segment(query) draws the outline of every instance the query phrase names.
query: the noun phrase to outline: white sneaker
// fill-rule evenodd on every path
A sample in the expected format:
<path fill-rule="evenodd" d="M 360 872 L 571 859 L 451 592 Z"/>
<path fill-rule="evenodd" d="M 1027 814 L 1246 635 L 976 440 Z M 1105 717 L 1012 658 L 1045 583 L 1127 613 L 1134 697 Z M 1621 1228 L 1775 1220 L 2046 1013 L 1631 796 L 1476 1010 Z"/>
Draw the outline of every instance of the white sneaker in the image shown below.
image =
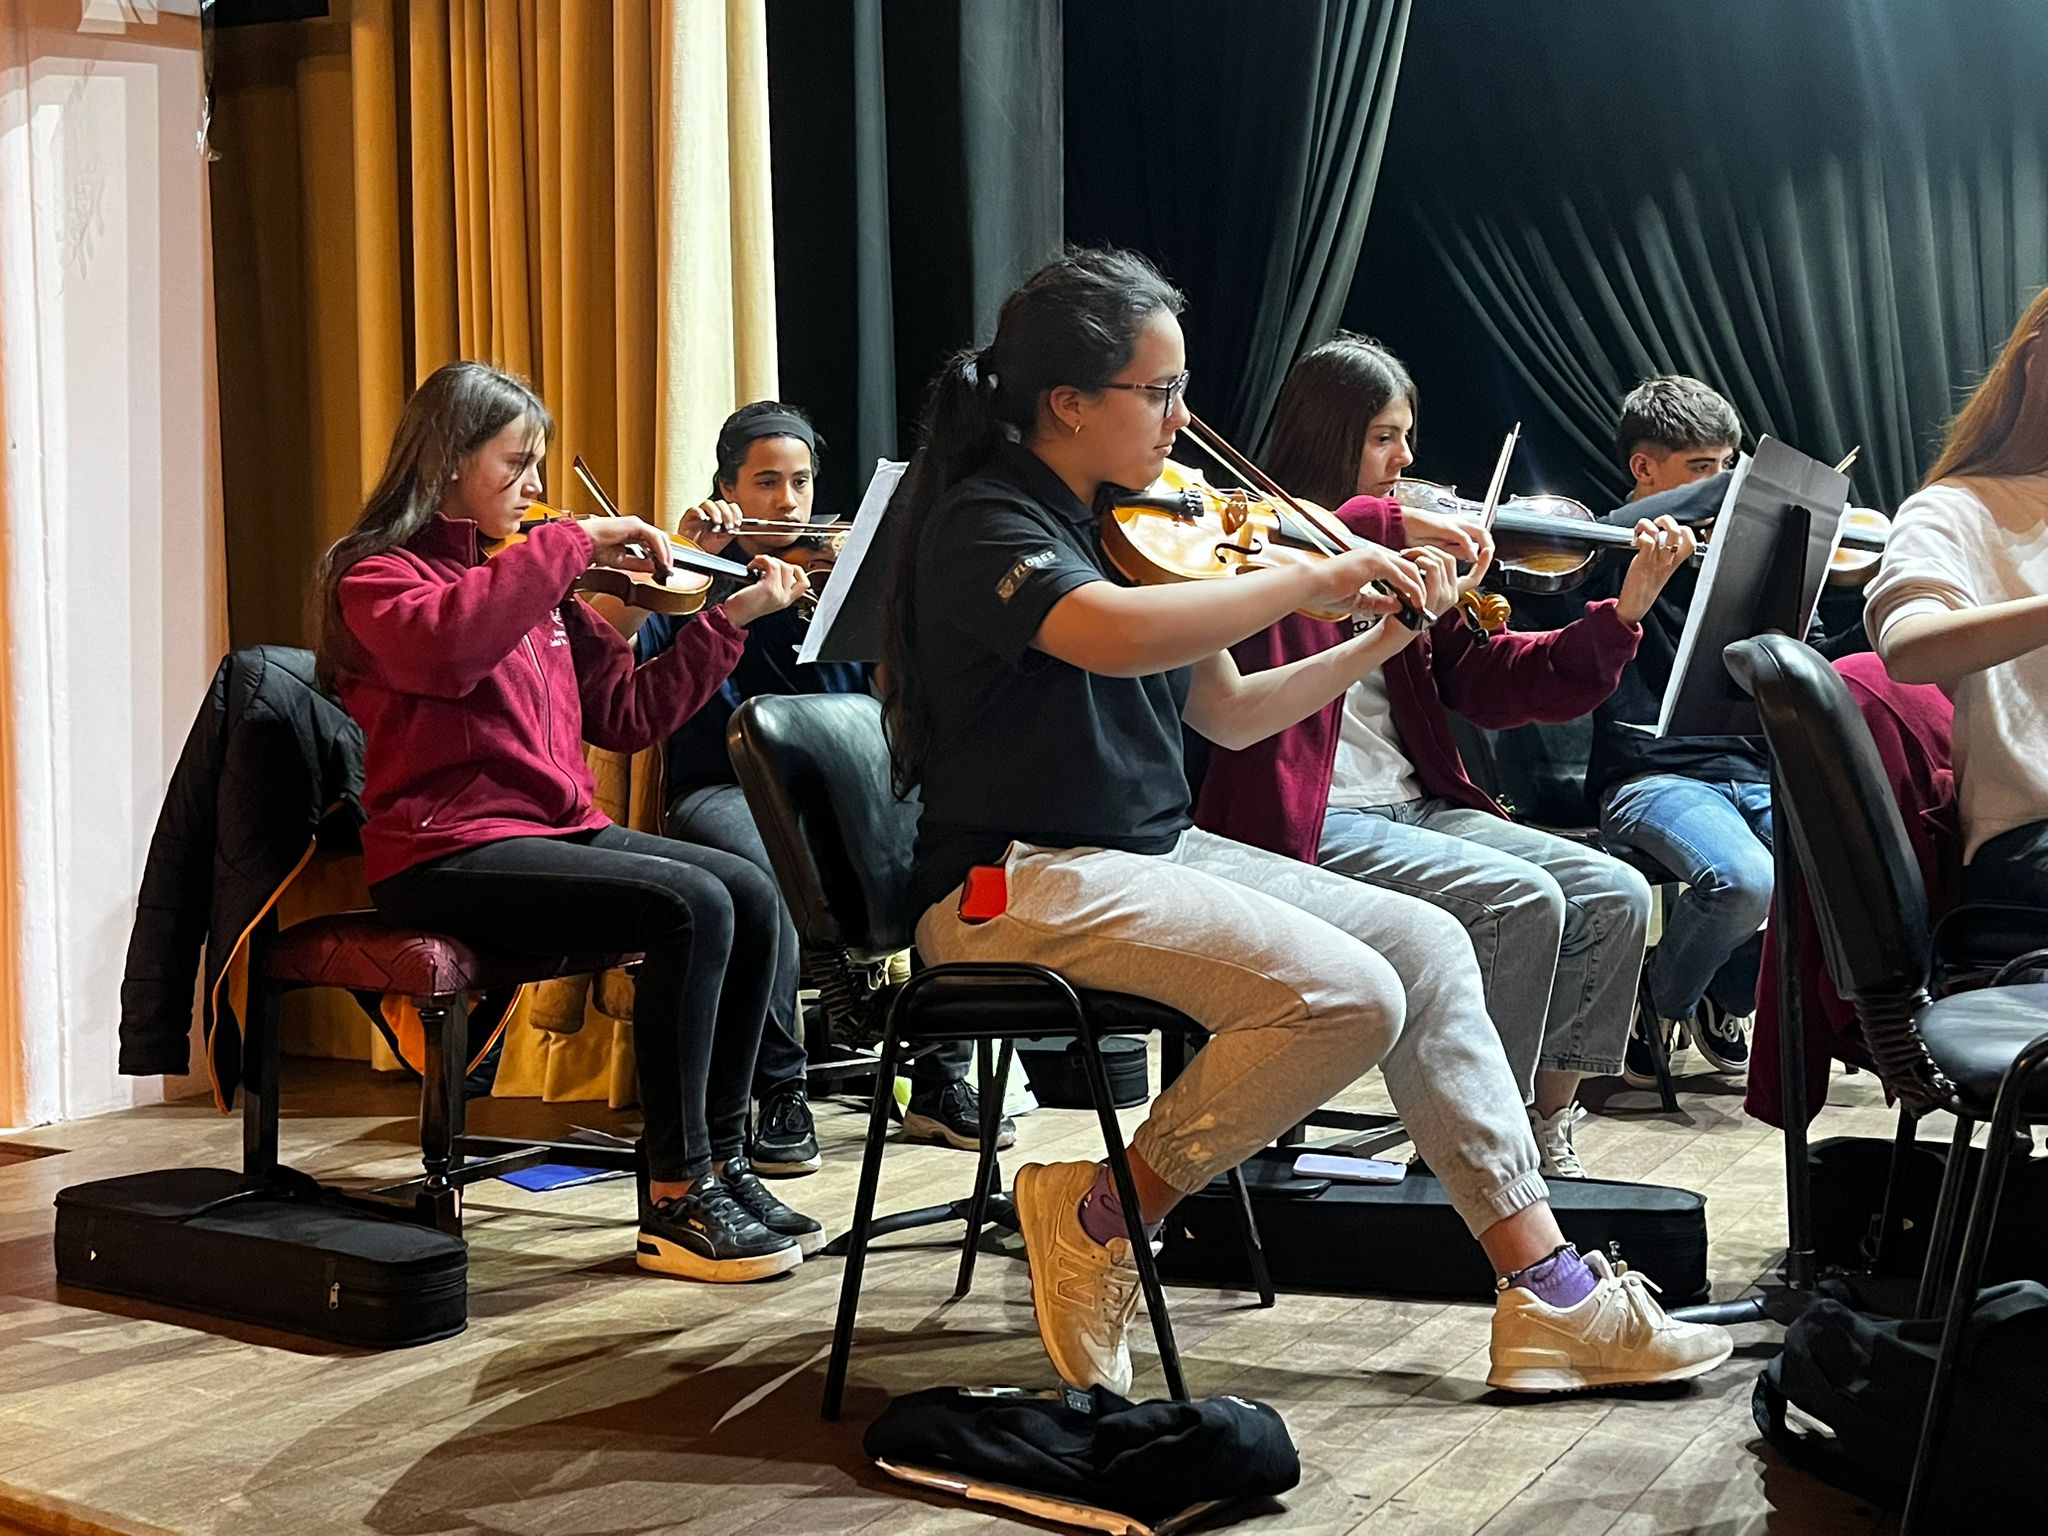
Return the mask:
<path fill-rule="evenodd" d="M 1541 1154 L 1540 1172 L 1547 1178 L 1585 1179 L 1586 1173 L 1573 1145 L 1573 1127 L 1587 1113 L 1575 1100 L 1550 1117 L 1539 1116 L 1533 1106 L 1529 1107 L 1530 1124 Z"/>
<path fill-rule="evenodd" d="M 1031 1294 L 1040 1336 L 1055 1369 L 1064 1381 L 1082 1390 L 1098 1386 L 1127 1397 L 1133 1372 L 1126 1336 L 1140 1297 L 1140 1282 L 1128 1239 L 1119 1237 L 1105 1245 L 1096 1243 L 1081 1225 L 1077 1207 L 1096 1177 L 1096 1163 L 1073 1162 L 1047 1165 L 1027 1164 L 1016 1173 L 1013 1195 L 1029 1264 Z"/>
<path fill-rule="evenodd" d="M 1527 1289 L 1502 1282 L 1492 1322 L 1490 1387 L 1519 1392 L 1566 1392 L 1591 1388 L 1687 1380 L 1705 1373 L 1729 1359 L 1734 1346 L 1730 1333 L 1719 1326 L 1685 1323 L 1670 1318 L 1651 1294 L 1655 1284 L 1622 1264 L 1615 1270 L 1597 1250 L 1583 1257 L 1599 1281 L 1594 1291 L 1572 1308 L 1552 1307 Z"/>

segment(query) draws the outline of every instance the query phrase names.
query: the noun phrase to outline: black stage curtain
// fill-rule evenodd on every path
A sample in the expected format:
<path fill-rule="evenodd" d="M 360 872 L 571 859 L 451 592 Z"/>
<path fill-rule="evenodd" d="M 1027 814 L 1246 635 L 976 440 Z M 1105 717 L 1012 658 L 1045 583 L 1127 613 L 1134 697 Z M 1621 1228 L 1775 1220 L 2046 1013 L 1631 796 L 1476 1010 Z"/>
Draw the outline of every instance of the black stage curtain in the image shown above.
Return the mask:
<path fill-rule="evenodd" d="M 769 54 L 780 367 L 783 397 L 810 410 L 830 445 L 820 482 L 820 506 L 849 516 L 878 456 L 900 457 L 910 448 L 923 390 L 939 360 L 954 349 L 988 340 L 1002 296 L 1062 245 L 1061 11 L 1057 0 L 864 0 L 834 6 L 811 0 L 768 0 Z"/>
<path fill-rule="evenodd" d="M 1150 255 L 1187 294 L 1192 403 L 1204 418 L 1246 449 L 1261 442 L 1287 368 L 1298 353 L 1331 334 L 1351 289 L 1386 141 L 1411 8 L 1410 0 L 1294 0 L 1249 5 L 1240 0 L 1076 0 L 1066 10 L 1068 230 L 1077 243 L 1126 245 Z"/>
<path fill-rule="evenodd" d="M 2026 299 L 2048 280 L 2048 5 L 1998 0 L 1715 0 L 1614 0 L 1537 8 L 1516 0 L 1463 0 L 1458 25 L 1419 26 L 1412 37 L 1381 200 L 1345 322 L 1388 340 L 1415 371 L 1425 405 L 1419 473 L 1481 487 L 1503 429 L 1520 417 L 1528 428 L 1511 488 L 1559 490 L 1604 507 L 1626 486 L 1610 443 L 1615 403 L 1643 375 L 1664 370 L 1699 374 L 1734 401 L 1750 433 L 1770 433 L 1830 462 L 1860 444 L 1853 480 L 1858 499 L 1889 509 L 1918 484 L 1953 409 L 1996 352 Z"/>

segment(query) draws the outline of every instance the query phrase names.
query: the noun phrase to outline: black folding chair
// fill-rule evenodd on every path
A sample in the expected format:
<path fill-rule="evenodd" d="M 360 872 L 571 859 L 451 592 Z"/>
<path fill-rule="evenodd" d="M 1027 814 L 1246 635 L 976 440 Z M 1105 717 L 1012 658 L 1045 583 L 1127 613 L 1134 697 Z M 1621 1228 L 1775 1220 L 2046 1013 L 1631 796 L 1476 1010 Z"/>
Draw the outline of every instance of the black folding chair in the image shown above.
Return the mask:
<path fill-rule="evenodd" d="M 1871 737 L 1842 680 L 1816 651 L 1776 634 L 1741 642 L 1726 651 L 1729 669 L 1756 700 L 1773 760 L 1776 804 L 1805 877 L 1830 972 L 1838 991 L 1854 1008 L 1878 1074 L 1902 1105 L 1898 1152 L 1910 1150 L 1916 1120 L 1939 1110 L 1957 1117 L 1915 1313 L 1933 1317 L 1946 1273 L 1953 1275 L 1935 1371 L 1900 1529 L 1904 1536 L 1938 1518 L 1931 1509 L 1941 1444 L 2007 1170 L 2029 1148 L 2019 1131 L 2048 1120 L 2048 984 L 2011 985 L 1930 998 L 1936 970 L 1924 886 Z M 1973 1128 L 1988 1120 L 1988 1143 L 1961 1243 L 1951 1267 Z M 1897 1156 L 1884 1226 L 1892 1223 L 1902 1162 Z M 1787 1038 L 1798 1034 L 1797 1020 L 1786 1020 Z"/>
<path fill-rule="evenodd" d="M 1124 1208 L 1133 1252 L 1169 1391 L 1178 1400 L 1188 1396 L 1151 1247 L 1143 1232 L 1135 1188 L 1098 1044 L 1103 1036 L 1160 1032 L 1190 1040 L 1207 1039 L 1206 1030 L 1181 1012 L 1136 996 L 1077 988 L 1054 970 L 1029 964 L 964 963 L 924 967 L 886 995 L 887 1015 L 824 1396 L 824 1417 L 836 1418 L 841 1406 L 865 1261 L 874 1237 L 955 1218 L 966 1223 L 955 1297 L 969 1290 L 982 1229 L 1002 1188 L 995 1131 L 1016 1040 L 1036 1036 L 1078 1041 L 1112 1173 Z M 841 951 L 865 965 L 911 947 L 917 917 L 908 881 L 917 807 L 894 796 L 879 702 L 865 695 L 761 696 L 746 701 L 733 717 L 727 744 L 800 936 L 808 947 Z M 978 1042 L 982 1122 L 980 1162 L 969 1200 L 876 1219 L 874 1213 L 896 1071 L 908 1056 L 959 1039 Z M 1273 1305 L 1273 1294 L 1243 1175 L 1231 1174 L 1260 1303 Z M 1001 1062 L 991 1070 L 991 1045 L 1002 1043 Z"/>

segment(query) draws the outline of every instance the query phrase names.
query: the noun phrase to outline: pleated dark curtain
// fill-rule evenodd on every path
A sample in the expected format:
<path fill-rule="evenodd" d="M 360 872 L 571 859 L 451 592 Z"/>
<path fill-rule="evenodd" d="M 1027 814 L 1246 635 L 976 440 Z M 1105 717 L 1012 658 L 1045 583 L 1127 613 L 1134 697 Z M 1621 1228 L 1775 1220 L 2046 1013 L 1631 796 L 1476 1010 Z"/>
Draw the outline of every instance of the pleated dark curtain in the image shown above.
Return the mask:
<path fill-rule="evenodd" d="M 1889 508 L 1919 483 L 1948 416 L 1996 351 L 2025 300 L 2048 279 L 2048 6 L 1996 0 L 1813 0 L 1794 6 L 1775 0 L 1670 0 L 1535 9 L 1513 0 L 1467 0 L 1459 28 L 1417 29 L 1390 152 L 1386 202 L 1346 318 L 1385 335 L 1416 371 L 1426 404 L 1424 471 L 1476 482 L 1509 420 L 1529 419 L 1525 472 L 1549 488 L 1608 503 L 1623 484 L 1610 441 L 1616 401 L 1645 374 L 1675 370 L 1704 376 L 1736 404 L 1747 425 L 1831 460 L 1861 445 L 1853 480 L 1858 498 Z M 1431 303 L 1432 275 L 1417 271 L 1415 252 L 1431 252 L 1446 303 Z M 1460 374 L 1434 401 L 1432 383 Z"/>
<path fill-rule="evenodd" d="M 941 357 L 991 337 L 999 303 L 1021 278 L 1058 251 L 1063 242 L 1061 8 L 1057 0 L 857 0 L 845 5 L 769 0 L 770 89 L 782 388 L 786 398 L 809 407 L 831 445 L 820 482 L 823 506 L 849 514 L 877 458 L 907 452 L 923 390 Z"/>
<path fill-rule="evenodd" d="M 1301 0 L 1253 5 L 1236 0 L 1074 0 L 1066 9 L 1067 216 L 1074 241 L 1131 246 L 1153 257 L 1187 293 L 1192 404 L 1205 418 L 1248 449 L 1263 437 L 1286 370 L 1301 350 L 1328 338 L 1352 288 L 1387 136 L 1409 23 L 1411 0 Z"/>

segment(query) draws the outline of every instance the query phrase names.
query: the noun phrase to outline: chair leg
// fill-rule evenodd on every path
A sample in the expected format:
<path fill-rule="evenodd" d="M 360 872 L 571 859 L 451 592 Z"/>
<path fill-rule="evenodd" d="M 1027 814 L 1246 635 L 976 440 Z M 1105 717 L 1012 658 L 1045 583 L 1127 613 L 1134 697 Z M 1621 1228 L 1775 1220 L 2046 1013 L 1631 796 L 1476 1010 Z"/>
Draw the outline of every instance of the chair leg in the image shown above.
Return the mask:
<path fill-rule="evenodd" d="M 1967 1329 L 1976 1303 L 2007 1171 L 2014 1158 L 2014 1142 L 2023 1103 L 2038 1069 L 2048 1061 L 2048 1034 L 2043 1034 L 2023 1049 L 2004 1077 L 1994 1108 L 1983 1165 L 1964 1236 L 1961 1255 L 1950 1296 L 1899 1534 L 1910 1536 L 1932 1499 L 1944 1431 L 1952 1403 Z"/>
<path fill-rule="evenodd" d="M 1943 1276 L 1948 1272 L 1948 1257 L 1954 1246 L 1954 1235 L 1961 1206 L 1974 1121 L 1959 1115 L 1951 1142 L 1913 1312 L 1915 1318 L 1928 1319 L 1934 1317 L 1941 1300 Z"/>
<path fill-rule="evenodd" d="M 243 1048 L 243 1093 L 244 1176 L 251 1179 L 266 1179 L 276 1171 L 279 1160 L 279 1088 L 283 989 L 252 973 L 249 1016 L 245 1021 Z"/>
<path fill-rule="evenodd" d="M 460 1194 L 449 1179 L 453 1153 L 454 1102 L 462 1093 L 462 1077 L 456 1067 L 451 1038 L 457 1029 L 466 1030 L 466 997 L 460 993 L 413 999 L 423 1027 L 425 1055 L 421 1093 L 420 1137 L 425 1180 L 420 1199 L 424 1211 L 439 1229 L 460 1236 Z"/>
<path fill-rule="evenodd" d="M 1083 1061 L 1102 1131 L 1110 1169 L 1126 1216 L 1127 1230 L 1170 1396 L 1179 1401 L 1188 1401 L 1181 1363 L 1150 1242 L 1147 1236 L 1126 1149 L 1116 1115 L 1106 1067 L 1099 1051 L 1099 1040 L 1082 1004 L 1077 1013 L 1076 1027 L 1083 1046 Z"/>
<path fill-rule="evenodd" d="M 1653 1004 L 1650 1004 L 1646 977 L 1640 993 L 1652 1026 L 1648 1032 L 1648 1045 L 1661 1108 L 1666 1112 L 1676 1112 L 1679 1108 L 1670 1067 L 1670 1049 L 1665 1039 Z"/>
<path fill-rule="evenodd" d="M 892 1019 L 885 1035 L 878 1066 L 855 1208 L 849 1230 L 840 1297 L 824 1389 L 822 1416 L 828 1420 L 836 1419 L 841 1411 L 858 1303 L 888 1129 L 897 1067 L 901 1049 L 897 1027 Z"/>
<path fill-rule="evenodd" d="M 1000 1190 L 1001 1182 L 997 1143 L 1003 1103 L 1015 1048 L 1014 1040 L 1003 1040 L 1000 1063 L 991 1069 L 992 1042 L 984 1039 L 977 1044 L 979 1075 L 981 1151 L 978 1159 L 975 1185 L 966 1219 L 966 1232 L 954 1296 L 956 1300 L 966 1297 L 971 1287 L 979 1243 L 991 1197 Z"/>
<path fill-rule="evenodd" d="M 1259 1295 L 1262 1307 L 1270 1308 L 1276 1304 L 1276 1298 L 1248 1187 L 1241 1166 L 1230 1169 L 1229 1179 L 1233 1190 L 1238 1222 L 1244 1239 L 1252 1282 Z"/>
<path fill-rule="evenodd" d="M 1896 1251 L 1904 1217 L 1903 1206 L 1904 1186 L 1917 1138 L 1918 1119 L 1902 1102 L 1890 1161 L 1875 1248 L 1870 1260 L 1873 1273 L 1884 1276 Z"/>

